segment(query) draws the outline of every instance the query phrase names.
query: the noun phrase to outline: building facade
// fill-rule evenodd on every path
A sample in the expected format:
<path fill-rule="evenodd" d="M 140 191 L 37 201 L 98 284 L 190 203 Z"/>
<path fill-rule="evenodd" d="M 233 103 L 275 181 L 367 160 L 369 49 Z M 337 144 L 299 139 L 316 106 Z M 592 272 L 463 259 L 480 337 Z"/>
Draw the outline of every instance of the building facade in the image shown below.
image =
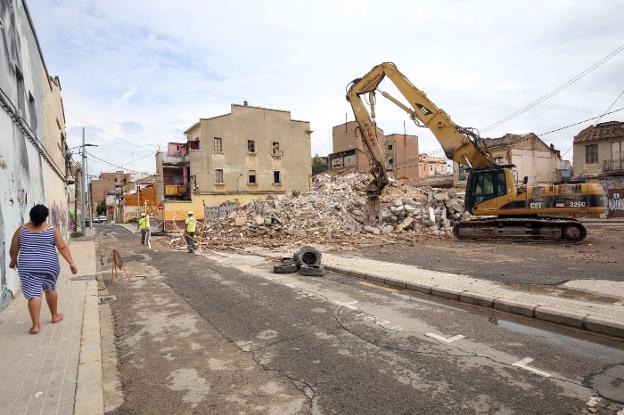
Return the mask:
<path fill-rule="evenodd" d="M 93 179 L 90 183 L 91 190 L 91 198 L 95 206 L 98 202 L 106 200 L 106 195 L 111 193 L 122 194 L 132 190 L 135 186 L 130 173 L 126 173 L 122 171 L 117 171 L 115 172 L 107 172 L 101 173 L 97 179 Z"/>
<path fill-rule="evenodd" d="M 419 173 L 418 177 L 424 178 L 425 177 L 440 175 L 447 175 L 447 158 L 429 156 L 427 153 L 423 153 L 419 155 Z"/>
<path fill-rule="evenodd" d="M 329 170 L 334 170 L 346 168 L 353 168 L 359 172 L 370 172 L 371 164 L 368 155 L 361 138 L 359 129 L 356 121 L 352 121 L 332 127 L 332 153 L 328 155 L 328 166 Z M 378 141 L 376 141 L 382 155 L 385 141 L 383 132 L 380 128 L 376 128 Z"/>
<path fill-rule="evenodd" d="M 5 303 L 10 293 L 15 294 L 19 287 L 17 272 L 8 268 L 10 243 L 14 230 L 28 220 L 28 210 L 37 203 L 47 204 L 51 211 L 50 221 L 66 235 L 68 219 L 68 195 L 66 181 L 68 167 L 66 161 L 65 122 L 61 97 L 61 85 L 58 78 L 49 75 L 26 3 L 22 0 L 0 0 L 0 91 L 0 136 L 2 140 L 0 151 L 0 304 Z"/>
<path fill-rule="evenodd" d="M 311 131 L 309 122 L 292 119 L 289 111 L 233 104 L 230 113 L 210 118 L 203 118 L 186 130 L 186 143 L 169 143 L 166 155 L 160 152 L 156 155 L 158 182 L 158 198 L 165 201 L 165 215 L 168 220 L 186 216 L 186 211 L 203 212 L 203 205 L 213 205 L 236 199 L 242 202 L 254 199 L 261 199 L 270 194 L 281 194 L 291 190 L 306 191 L 311 187 Z"/>
<path fill-rule="evenodd" d="M 558 182 L 563 177 L 564 164 L 559 151 L 552 146 L 547 145 L 536 135 L 532 133 L 522 135 L 507 134 L 502 137 L 484 140 L 497 165 L 506 165 L 513 164 L 517 173 L 518 181 L 522 182 L 526 176 L 529 184 Z M 465 187 L 467 175 L 464 166 L 453 163 L 454 184 Z"/>
<path fill-rule="evenodd" d="M 418 177 L 419 173 L 418 137 L 415 135 L 401 134 L 394 133 L 385 136 L 384 150 L 385 162 L 385 166 L 388 171 L 394 174 L 395 178 L 407 178 L 409 179 Z"/>
<path fill-rule="evenodd" d="M 573 139 L 573 170 L 575 178 L 596 179 L 601 183 L 608 198 L 608 217 L 624 217 L 624 122 L 616 121 L 609 121 L 588 127 L 579 132 Z"/>

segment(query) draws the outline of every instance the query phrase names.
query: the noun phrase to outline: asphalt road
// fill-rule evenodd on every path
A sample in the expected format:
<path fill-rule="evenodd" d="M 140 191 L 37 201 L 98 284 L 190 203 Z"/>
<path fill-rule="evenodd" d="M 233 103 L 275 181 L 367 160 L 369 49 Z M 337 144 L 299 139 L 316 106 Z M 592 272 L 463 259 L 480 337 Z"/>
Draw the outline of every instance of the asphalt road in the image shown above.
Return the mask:
<path fill-rule="evenodd" d="M 346 252 L 375 259 L 413 265 L 432 270 L 462 274 L 504 283 L 525 284 L 557 285 L 576 279 L 597 279 L 615 281 L 624 281 L 624 273 L 621 268 L 624 263 L 624 224 L 587 224 L 588 237 L 579 244 L 490 242 L 459 241 L 455 239 L 437 239 L 418 237 L 410 244 L 403 243 L 359 248 L 354 251 Z"/>
<path fill-rule="evenodd" d="M 136 236 L 119 227 L 104 225 L 97 228 L 102 267 L 106 270 L 110 249 L 115 246 L 126 257 L 126 266 L 134 279 L 108 284 L 109 291 L 118 297 L 112 304 L 124 402 L 114 413 L 240 413 L 393 414 L 451 413 L 552 414 L 586 413 L 588 401 L 592 400 L 602 413 L 616 413 L 624 408 L 624 344 L 620 341 L 501 313 L 378 286 L 331 273 L 321 278 L 272 274 L 269 262 L 262 258 L 222 253 L 197 256 L 155 244 L 151 252 L 138 244 Z"/>

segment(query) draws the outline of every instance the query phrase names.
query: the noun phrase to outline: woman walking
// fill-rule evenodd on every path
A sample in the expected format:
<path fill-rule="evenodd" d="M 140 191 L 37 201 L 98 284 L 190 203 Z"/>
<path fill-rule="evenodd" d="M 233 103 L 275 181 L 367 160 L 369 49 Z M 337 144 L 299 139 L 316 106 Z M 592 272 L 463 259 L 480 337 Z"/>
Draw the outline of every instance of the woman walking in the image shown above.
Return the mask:
<path fill-rule="evenodd" d="M 47 223 L 49 209 L 43 205 L 35 205 L 29 212 L 30 222 L 18 228 L 14 233 L 10 250 L 10 268 L 18 270 L 23 293 L 28 302 L 28 307 L 32 322 L 30 334 L 37 334 L 40 330 L 40 315 L 42 291 L 44 292 L 51 315 L 52 323 L 58 323 L 63 320 L 64 314 L 57 311 L 58 296 L 56 290 L 56 284 L 60 271 L 60 267 L 57 250 L 69 264 L 72 273 L 76 275 L 77 269 L 72 258 L 69 248 L 65 243 L 59 231 Z"/>

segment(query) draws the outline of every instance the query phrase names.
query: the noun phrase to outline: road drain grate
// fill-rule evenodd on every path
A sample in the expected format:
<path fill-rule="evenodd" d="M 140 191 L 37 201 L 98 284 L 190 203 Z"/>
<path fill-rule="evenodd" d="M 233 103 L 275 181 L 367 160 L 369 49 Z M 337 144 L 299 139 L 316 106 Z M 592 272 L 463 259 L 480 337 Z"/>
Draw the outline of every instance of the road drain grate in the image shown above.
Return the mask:
<path fill-rule="evenodd" d="M 72 281 L 88 281 L 95 280 L 95 275 L 82 275 L 80 276 L 71 277 L 70 279 Z"/>
<path fill-rule="evenodd" d="M 105 295 L 99 297 L 99 302 L 100 304 L 109 303 L 116 300 L 116 296 L 114 295 Z"/>

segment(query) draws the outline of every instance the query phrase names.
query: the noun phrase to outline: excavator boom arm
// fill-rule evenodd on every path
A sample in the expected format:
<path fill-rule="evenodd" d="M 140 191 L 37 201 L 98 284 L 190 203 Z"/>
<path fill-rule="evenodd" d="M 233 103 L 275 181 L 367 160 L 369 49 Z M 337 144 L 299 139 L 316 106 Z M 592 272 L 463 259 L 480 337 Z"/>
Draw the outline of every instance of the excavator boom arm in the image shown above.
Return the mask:
<path fill-rule="evenodd" d="M 460 164 L 475 168 L 491 166 L 495 163 L 479 136 L 471 130 L 456 125 L 445 112 L 428 99 L 425 93 L 416 88 L 398 69 L 393 63 L 387 62 L 376 66 L 364 76 L 353 81 L 347 92 L 347 99 L 351 104 L 369 154 L 376 164 L 380 162 L 383 169 L 383 157 L 375 142 L 376 128 L 362 100 L 361 95 L 367 93 L 373 93 L 385 77 L 391 80 L 400 92 L 407 100 L 412 109 L 403 104 L 399 101 L 385 92 L 382 94 L 387 98 L 409 113 L 411 117 L 430 129 L 442 146 L 447 157 Z"/>

